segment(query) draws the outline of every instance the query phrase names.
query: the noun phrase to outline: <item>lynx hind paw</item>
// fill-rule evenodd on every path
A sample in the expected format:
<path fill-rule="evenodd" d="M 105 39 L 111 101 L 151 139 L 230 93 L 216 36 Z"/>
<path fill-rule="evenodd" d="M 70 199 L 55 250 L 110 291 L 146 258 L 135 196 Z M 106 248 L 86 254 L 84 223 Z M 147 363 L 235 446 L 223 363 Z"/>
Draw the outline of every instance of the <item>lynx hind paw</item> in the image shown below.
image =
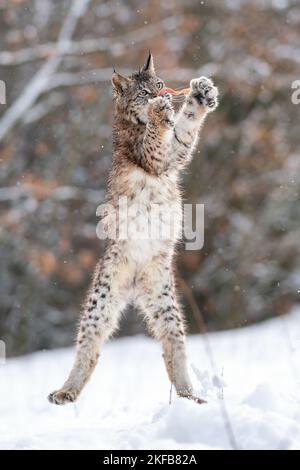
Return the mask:
<path fill-rule="evenodd" d="M 209 112 L 215 110 L 218 105 L 218 88 L 214 86 L 213 81 L 205 77 L 201 77 L 196 79 L 191 80 L 190 84 L 191 90 L 191 94 L 196 100 L 199 104 L 205 106 Z"/>
<path fill-rule="evenodd" d="M 206 404 L 207 402 L 207 401 L 199 397 L 192 395 L 185 397 L 195 402 L 198 404 Z"/>
<path fill-rule="evenodd" d="M 149 100 L 150 109 L 149 110 L 150 117 L 156 122 L 167 125 L 168 127 L 172 127 L 174 124 L 174 110 L 172 104 L 172 99 L 171 94 L 167 93 L 163 96 L 159 97 Z"/>
<path fill-rule="evenodd" d="M 78 397 L 78 393 L 74 391 L 70 390 L 65 390 L 61 390 L 55 391 L 49 394 L 48 399 L 49 402 L 53 404 L 59 405 L 63 405 L 65 404 L 74 402 L 77 398 Z"/>

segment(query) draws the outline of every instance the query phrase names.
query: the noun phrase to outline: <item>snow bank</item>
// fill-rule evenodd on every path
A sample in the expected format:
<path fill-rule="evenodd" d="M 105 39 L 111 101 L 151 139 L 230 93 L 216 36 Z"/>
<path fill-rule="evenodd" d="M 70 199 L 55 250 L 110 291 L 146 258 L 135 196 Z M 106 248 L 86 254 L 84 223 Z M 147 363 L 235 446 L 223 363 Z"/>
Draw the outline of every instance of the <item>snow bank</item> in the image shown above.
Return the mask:
<path fill-rule="evenodd" d="M 112 341 L 105 346 L 96 372 L 77 403 L 62 407 L 51 406 L 46 399 L 49 392 L 61 385 L 71 365 L 73 354 L 72 349 L 40 352 L 21 358 L 9 360 L 0 367 L 0 449 L 230 449 L 231 445 L 222 412 L 225 404 L 237 447 L 243 449 L 300 449 L 299 363 L 300 355 L 300 311 L 295 311 L 288 316 L 272 320 L 259 325 L 238 330 L 212 334 L 208 337 L 215 357 L 217 378 L 211 369 L 209 359 L 206 354 L 203 336 L 189 337 L 188 345 L 192 376 L 198 392 L 208 400 L 208 404 L 201 406 L 187 400 L 177 398 L 173 392 L 171 406 L 168 401 L 170 388 L 164 369 L 159 345 L 150 339 L 140 336 Z"/>

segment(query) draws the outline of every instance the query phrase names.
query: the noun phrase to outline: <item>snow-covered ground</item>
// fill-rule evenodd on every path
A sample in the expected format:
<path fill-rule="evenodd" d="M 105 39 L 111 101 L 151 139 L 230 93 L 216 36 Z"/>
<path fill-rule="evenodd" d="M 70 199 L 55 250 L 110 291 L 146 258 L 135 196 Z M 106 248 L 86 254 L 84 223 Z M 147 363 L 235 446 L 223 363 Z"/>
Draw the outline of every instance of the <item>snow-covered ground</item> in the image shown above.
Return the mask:
<path fill-rule="evenodd" d="M 169 385 L 163 365 L 159 343 L 141 336 L 115 340 L 105 346 L 96 372 L 77 403 L 61 407 L 53 406 L 47 402 L 46 397 L 49 392 L 61 385 L 71 365 L 74 350 L 69 349 L 41 352 L 9 361 L 0 367 L 0 449 L 231 449 L 221 407 L 226 404 L 229 418 L 238 447 L 244 449 L 300 449 L 300 396 L 299 385 L 300 371 L 298 366 L 300 361 L 300 310 L 285 317 L 269 321 L 262 324 L 234 331 L 210 334 L 208 338 L 214 354 L 218 378 L 214 378 L 202 335 L 188 338 L 188 347 L 194 383 L 200 394 L 208 399 L 208 404 L 202 405 L 172 396 L 172 402 L 169 406 Z"/>

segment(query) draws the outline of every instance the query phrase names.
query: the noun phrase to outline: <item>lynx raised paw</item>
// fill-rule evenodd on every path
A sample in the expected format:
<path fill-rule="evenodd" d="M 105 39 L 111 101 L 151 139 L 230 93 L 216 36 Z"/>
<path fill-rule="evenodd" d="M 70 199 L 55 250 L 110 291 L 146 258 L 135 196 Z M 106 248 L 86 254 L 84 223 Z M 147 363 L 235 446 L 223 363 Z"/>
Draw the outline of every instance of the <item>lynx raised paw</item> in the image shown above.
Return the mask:
<path fill-rule="evenodd" d="M 61 389 L 62 390 L 55 391 L 50 394 L 49 393 L 48 399 L 50 403 L 58 405 L 63 405 L 67 403 L 71 403 L 75 401 L 78 397 L 78 393 L 75 391 L 71 390 L 67 390 Z"/>
<path fill-rule="evenodd" d="M 198 103 L 206 108 L 208 112 L 215 110 L 218 105 L 218 88 L 214 86 L 212 80 L 205 77 L 201 77 L 196 79 L 191 80 L 190 84 L 191 90 L 190 96 L 195 99 Z"/>
<path fill-rule="evenodd" d="M 149 117 L 152 122 L 156 124 L 161 125 L 168 127 L 174 127 L 174 110 L 172 106 L 171 97 L 170 93 L 166 93 L 165 95 L 157 97 L 153 99 L 149 100 Z"/>

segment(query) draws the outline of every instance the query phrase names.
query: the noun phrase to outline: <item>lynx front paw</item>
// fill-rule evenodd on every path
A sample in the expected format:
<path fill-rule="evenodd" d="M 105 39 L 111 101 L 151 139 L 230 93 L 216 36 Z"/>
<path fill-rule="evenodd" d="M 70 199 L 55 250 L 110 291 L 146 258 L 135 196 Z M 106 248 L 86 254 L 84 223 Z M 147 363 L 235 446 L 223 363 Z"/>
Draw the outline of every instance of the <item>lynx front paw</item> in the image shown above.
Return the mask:
<path fill-rule="evenodd" d="M 218 88 L 214 86 L 212 80 L 205 77 L 201 77 L 196 79 L 191 80 L 190 84 L 191 90 L 190 96 L 196 100 L 200 105 L 205 107 L 208 113 L 215 110 L 218 105 Z"/>
<path fill-rule="evenodd" d="M 157 97 L 153 99 L 149 100 L 149 117 L 152 123 L 163 126 L 168 127 L 174 127 L 174 110 L 172 106 L 171 100 L 171 96 L 167 93 L 163 96 Z"/>
<path fill-rule="evenodd" d="M 64 405 L 64 404 L 73 402 L 77 399 L 78 395 L 77 391 L 72 390 L 68 390 L 60 389 L 62 390 L 55 391 L 51 393 L 48 397 L 49 402 L 53 404 L 60 405 Z"/>

